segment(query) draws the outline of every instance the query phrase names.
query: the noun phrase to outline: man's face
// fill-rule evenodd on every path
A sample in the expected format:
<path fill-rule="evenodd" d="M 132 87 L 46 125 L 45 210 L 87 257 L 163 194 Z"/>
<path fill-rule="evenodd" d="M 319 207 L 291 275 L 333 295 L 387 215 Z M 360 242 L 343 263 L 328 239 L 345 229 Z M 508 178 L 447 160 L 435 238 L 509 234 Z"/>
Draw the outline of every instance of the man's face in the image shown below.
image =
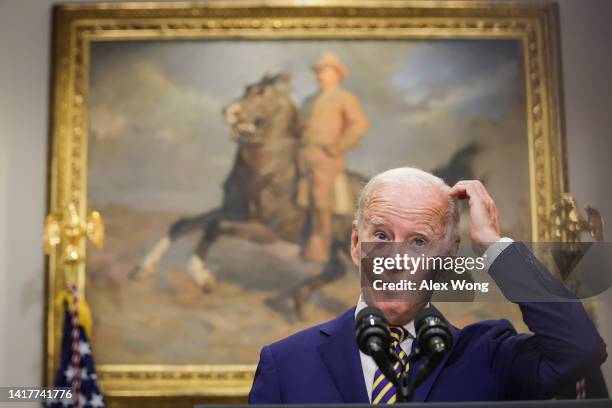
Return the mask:
<path fill-rule="evenodd" d="M 429 256 L 445 255 L 449 253 L 439 253 L 446 236 L 446 221 L 448 205 L 448 196 L 438 189 L 432 188 L 410 189 L 404 186 L 388 184 L 380 187 L 371 193 L 370 199 L 363 211 L 364 217 L 360 226 L 353 224 L 351 244 L 351 255 L 354 264 L 359 268 L 361 261 L 361 242 L 400 242 L 405 244 L 416 253 L 425 253 Z M 377 300 L 370 292 L 371 288 L 365 288 L 364 295 L 367 303 L 382 310 L 391 325 L 403 325 L 413 320 L 414 316 L 426 303 L 397 300 Z"/>
<path fill-rule="evenodd" d="M 320 87 L 323 89 L 335 86 L 340 82 L 340 76 L 337 70 L 331 66 L 324 66 L 315 70 L 315 74 L 317 78 Z"/>

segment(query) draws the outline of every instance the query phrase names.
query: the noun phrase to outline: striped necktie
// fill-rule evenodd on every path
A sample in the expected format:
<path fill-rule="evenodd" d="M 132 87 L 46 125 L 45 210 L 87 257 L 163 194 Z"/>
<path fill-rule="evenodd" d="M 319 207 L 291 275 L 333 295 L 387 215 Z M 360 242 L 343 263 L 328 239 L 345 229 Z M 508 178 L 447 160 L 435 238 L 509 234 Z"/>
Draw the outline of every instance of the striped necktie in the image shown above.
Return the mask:
<path fill-rule="evenodd" d="M 386 378 L 379 368 L 377 369 L 374 376 L 374 380 L 372 388 L 372 404 L 393 404 L 396 400 L 396 388 L 391 381 Z M 408 337 L 411 337 L 407 330 L 402 327 L 391 327 L 390 330 L 392 338 L 391 347 L 393 347 L 404 364 L 407 372 L 408 370 L 408 365 L 407 356 L 400 346 L 401 342 Z M 399 374 L 401 368 L 399 363 L 395 363 L 394 368 L 396 374 Z"/>

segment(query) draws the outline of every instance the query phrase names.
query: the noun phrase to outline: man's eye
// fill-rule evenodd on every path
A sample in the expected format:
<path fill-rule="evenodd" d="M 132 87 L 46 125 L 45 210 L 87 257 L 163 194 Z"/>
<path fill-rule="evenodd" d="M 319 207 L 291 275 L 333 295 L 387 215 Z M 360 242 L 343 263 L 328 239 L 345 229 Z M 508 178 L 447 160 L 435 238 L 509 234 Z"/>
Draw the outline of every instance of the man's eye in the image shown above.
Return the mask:
<path fill-rule="evenodd" d="M 418 238 L 414 240 L 414 245 L 417 246 L 422 246 L 426 245 L 427 241 L 426 240 L 421 238 Z"/>
<path fill-rule="evenodd" d="M 382 240 L 388 240 L 388 237 L 386 233 L 382 232 L 376 232 L 374 235 L 377 239 Z"/>

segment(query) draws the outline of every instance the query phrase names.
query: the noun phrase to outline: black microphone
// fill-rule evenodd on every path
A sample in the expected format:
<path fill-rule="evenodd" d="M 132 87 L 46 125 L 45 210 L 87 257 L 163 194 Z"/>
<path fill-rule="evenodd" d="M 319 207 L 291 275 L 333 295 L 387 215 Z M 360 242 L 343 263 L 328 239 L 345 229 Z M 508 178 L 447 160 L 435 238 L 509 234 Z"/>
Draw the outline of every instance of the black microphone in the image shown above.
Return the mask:
<path fill-rule="evenodd" d="M 356 337 L 358 346 L 361 351 L 368 355 L 372 355 L 372 353 L 382 349 L 388 349 L 390 345 L 391 339 L 388 323 L 382 312 L 378 308 L 372 307 L 366 307 L 359 312 L 356 318 Z"/>
<path fill-rule="evenodd" d="M 374 307 L 366 307 L 359 312 L 356 318 L 356 323 L 355 327 L 356 333 L 356 338 L 359 349 L 364 353 L 372 357 L 381 371 L 388 380 L 397 385 L 397 375 L 394 370 L 390 358 L 390 351 L 391 337 L 388 323 L 381 310 Z"/>
<path fill-rule="evenodd" d="M 453 340 L 449 327 L 441 314 L 435 308 L 429 307 L 423 309 L 418 312 L 415 318 L 415 327 L 417 340 L 424 353 L 431 359 L 438 360 L 446 353 L 450 350 Z"/>

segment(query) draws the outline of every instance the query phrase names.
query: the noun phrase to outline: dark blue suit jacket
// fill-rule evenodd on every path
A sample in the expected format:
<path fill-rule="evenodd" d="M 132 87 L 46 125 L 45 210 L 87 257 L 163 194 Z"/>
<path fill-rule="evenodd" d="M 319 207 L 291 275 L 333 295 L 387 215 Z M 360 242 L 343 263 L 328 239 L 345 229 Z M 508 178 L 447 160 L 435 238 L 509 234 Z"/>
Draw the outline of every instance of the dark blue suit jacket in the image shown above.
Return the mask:
<path fill-rule="evenodd" d="M 436 369 L 415 391 L 414 401 L 462 401 L 551 398 L 563 387 L 573 387 L 577 380 L 594 367 L 598 367 L 607 357 L 605 345 L 579 301 L 569 302 L 518 302 L 526 324 L 534 335 L 518 334 L 508 320 L 484 321 L 467 326 L 462 329 L 452 328 L 453 346 Z M 305 330 L 262 349 L 259 363 L 249 398 L 249 403 L 369 403 L 354 331 L 354 307 L 334 320 Z M 495 261 L 490 272 L 504 293 L 504 286 L 523 285 L 528 282 L 531 290 L 550 290 L 550 285 L 560 285 L 522 244 L 514 243 L 504 250 Z M 421 360 L 411 366 L 409 374 L 419 368 Z"/>

